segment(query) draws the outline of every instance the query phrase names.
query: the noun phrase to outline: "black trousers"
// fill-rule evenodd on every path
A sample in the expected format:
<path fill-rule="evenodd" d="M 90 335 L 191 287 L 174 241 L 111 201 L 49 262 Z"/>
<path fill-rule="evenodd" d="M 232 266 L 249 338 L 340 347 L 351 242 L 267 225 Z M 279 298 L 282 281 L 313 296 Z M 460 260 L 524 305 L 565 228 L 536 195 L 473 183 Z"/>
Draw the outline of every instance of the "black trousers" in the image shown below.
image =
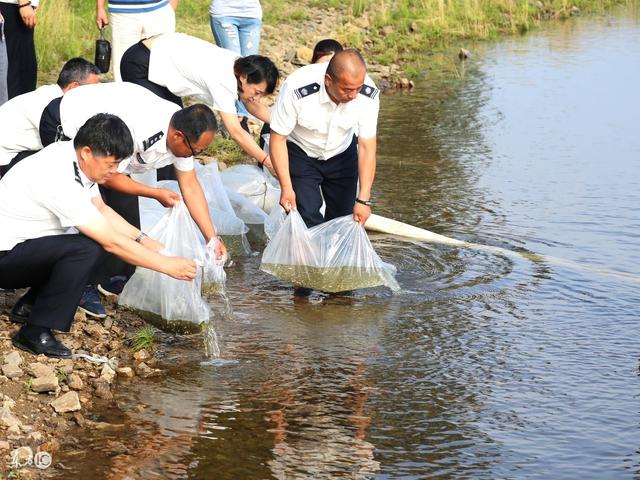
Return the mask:
<path fill-rule="evenodd" d="M 307 226 L 311 227 L 340 216 L 352 214 L 357 193 L 358 166 L 357 142 L 356 137 L 345 151 L 325 161 L 309 157 L 300 147 L 288 140 L 287 145 L 289 160 L 289 167 L 292 184 L 296 197 L 297 208 Z M 325 217 L 320 214 L 323 197 L 326 205 Z"/>
<path fill-rule="evenodd" d="M 8 72 L 7 77 L 8 99 L 35 90 L 37 81 L 37 65 L 34 40 L 34 29 L 27 28 L 22 20 L 19 9 L 17 4 L 0 3 L 0 12 L 4 18 L 4 29 L 8 61 Z M 28 6 L 22 8 L 32 8 Z"/>
<path fill-rule="evenodd" d="M 93 240 L 81 234 L 48 236 L 21 242 L 11 250 L 0 253 L 0 288 L 17 288 L 32 287 L 26 295 L 28 302 L 32 304 L 31 315 L 26 323 L 63 331 L 69 331 L 76 309 L 98 256 L 103 251 L 100 245 Z"/>
<path fill-rule="evenodd" d="M 101 186 L 99 186 L 100 192 L 104 202 L 129 223 L 135 227 L 140 228 L 140 221 L 138 196 L 130 195 Z M 109 281 L 110 278 L 116 276 L 125 276 L 128 278 L 132 276 L 136 267 L 126 262 L 118 257 L 103 250 L 90 277 L 89 284 L 96 285 L 99 283 L 103 284 Z"/>
<path fill-rule="evenodd" d="M 162 98 L 183 107 L 181 98 L 175 95 L 166 87 L 156 84 L 148 79 L 150 54 L 150 51 L 145 44 L 141 41 L 128 48 L 122 56 L 120 68 L 122 80 L 140 85 L 146 88 Z"/>

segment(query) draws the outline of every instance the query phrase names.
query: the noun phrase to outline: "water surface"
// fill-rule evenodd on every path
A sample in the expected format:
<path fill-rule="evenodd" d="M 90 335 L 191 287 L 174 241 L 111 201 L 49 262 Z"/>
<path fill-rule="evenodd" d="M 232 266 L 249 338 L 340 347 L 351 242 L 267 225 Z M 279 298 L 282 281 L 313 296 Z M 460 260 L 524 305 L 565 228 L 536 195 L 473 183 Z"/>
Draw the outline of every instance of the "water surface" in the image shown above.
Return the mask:
<path fill-rule="evenodd" d="M 118 399 L 128 413 L 108 412 L 109 421 L 129 423 L 126 431 L 83 433 L 83 447 L 63 463 L 79 476 L 91 464 L 92 478 L 176 478 L 217 479 L 352 478 L 407 479 L 638 478 L 640 474 L 640 429 L 638 365 L 638 307 L 640 303 L 640 92 L 640 25 L 636 12 L 626 10 L 609 16 L 565 22 L 526 36 L 476 48 L 472 59 L 459 67 L 461 78 L 447 83 L 423 78 L 412 95 L 383 95 L 379 131 L 379 166 L 375 188 L 376 212 L 452 237 L 524 254 L 506 255 L 371 235 L 380 256 L 398 267 L 399 296 L 379 287 L 344 296 L 314 294 L 308 299 L 294 299 L 290 286 L 258 271 L 259 256 L 240 259 L 226 272 L 234 318 L 215 320 L 223 354 L 219 362 L 203 362 L 202 338 L 176 338 L 160 346 L 165 376 L 120 387 Z M 124 443 L 126 452 L 111 457 L 101 453 L 106 438 Z"/>

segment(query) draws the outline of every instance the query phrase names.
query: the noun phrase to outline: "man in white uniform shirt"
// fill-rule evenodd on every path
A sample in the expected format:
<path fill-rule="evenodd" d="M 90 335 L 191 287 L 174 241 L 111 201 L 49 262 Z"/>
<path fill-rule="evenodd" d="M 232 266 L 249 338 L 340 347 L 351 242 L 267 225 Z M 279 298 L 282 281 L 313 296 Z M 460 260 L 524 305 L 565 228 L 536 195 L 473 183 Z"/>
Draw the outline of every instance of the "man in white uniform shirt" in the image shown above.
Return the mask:
<path fill-rule="evenodd" d="M 376 132 L 379 107 L 378 90 L 366 73 L 366 64 L 357 50 L 349 49 L 335 54 L 329 63 L 312 64 L 301 68 L 288 77 L 279 94 L 272 112 L 270 147 L 272 160 L 281 185 L 281 205 L 286 209 L 297 208 L 309 228 L 331 219 L 353 213 L 355 220 L 364 224 L 371 214 L 371 192 L 376 166 Z M 326 210 L 324 217 L 319 212 L 324 198 Z"/>
<path fill-rule="evenodd" d="M 68 91 L 80 85 L 96 83 L 100 81 L 100 72 L 94 64 L 82 58 L 74 58 L 65 63 L 60 73 L 56 84 L 44 85 L 33 91 L 13 98 L 0 107 L 0 162 L 0 175 L 7 172 L 12 164 L 42 148 L 39 132 L 40 121 L 44 108 L 55 98 L 60 97 Z"/>
<path fill-rule="evenodd" d="M 0 288 L 32 288 L 18 301 L 28 313 L 25 323 L 11 340 L 15 346 L 31 353 L 64 358 L 71 356 L 71 351 L 54 337 L 52 330 L 69 331 L 77 305 L 102 248 L 134 264 L 168 274 L 176 279 L 191 280 L 196 276 L 196 264 L 191 260 L 157 254 L 162 247 L 158 242 L 142 237 L 139 229 L 130 225 L 101 201 L 97 186 L 116 172 L 119 160 L 129 156 L 133 149 L 133 140 L 124 122 L 114 115 L 100 114 L 89 119 L 78 132 L 73 142 L 59 142 L 51 145 L 16 165 L 0 182 L 0 271 Z M 77 227 L 79 234 L 64 234 L 69 227 Z"/>
<path fill-rule="evenodd" d="M 259 101 L 262 96 L 273 93 L 279 77 L 278 70 L 269 58 L 258 55 L 240 57 L 234 52 L 220 48 L 212 43 L 181 33 L 167 33 L 144 40 L 129 48 L 122 57 L 121 72 L 123 80 L 144 86 L 163 98 L 181 105 L 181 96 L 197 96 L 218 111 L 230 136 L 244 151 L 258 162 L 271 168 L 270 159 L 260 148 L 250 134 L 241 127 L 236 108 L 236 100 L 240 100 L 251 114 L 264 122 L 269 122 L 270 110 Z"/>
<path fill-rule="evenodd" d="M 138 196 L 152 197 L 168 208 L 181 200 L 180 195 L 168 189 L 151 187 L 135 181 L 127 175 L 172 165 L 176 170 L 179 187 L 188 210 L 207 242 L 217 236 L 212 222 L 204 193 L 195 173 L 193 155 L 205 150 L 213 139 L 217 128 L 214 114 L 206 105 L 198 104 L 182 109 L 175 104 L 161 99 L 143 87 L 126 82 L 82 86 L 64 96 L 59 104 L 53 101 L 44 116 L 51 119 L 59 115 L 59 121 L 50 123 L 42 134 L 42 138 L 51 138 L 51 133 L 57 130 L 57 122 L 66 138 L 74 138 L 78 130 L 89 117 L 101 112 L 114 114 L 121 118 L 130 129 L 134 142 L 134 154 L 121 162 L 117 173 L 109 178 L 100 188 L 104 201 L 131 224 L 140 228 Z M 97 265 L 95 274 L 91 278 L 91 284 L 81 299 L 80 306 L 87 314 L 101 318 L 107 315 L 100 301 L 96 286 L 105 294 L 119 294 L 127 279 L 133 274 L 135 268 L 106 253 Z M 224 245 L 219 241 L 218 257 L 223 257 L 226 253 Z"/>

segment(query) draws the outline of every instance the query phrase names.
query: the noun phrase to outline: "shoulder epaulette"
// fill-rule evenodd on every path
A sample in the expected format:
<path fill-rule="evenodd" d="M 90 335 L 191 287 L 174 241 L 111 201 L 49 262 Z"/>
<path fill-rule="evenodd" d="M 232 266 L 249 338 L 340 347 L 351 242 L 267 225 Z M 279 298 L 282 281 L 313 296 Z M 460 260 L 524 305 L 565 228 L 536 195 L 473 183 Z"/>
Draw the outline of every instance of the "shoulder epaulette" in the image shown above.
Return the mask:
<path fill-rule="evenodd" d="M 374 100 L 377 95 L 378 95 L 379 91 L 377 88 L 364 84 L 361 88 L 359 92 L 359 93 L 364 95 Z"/>
<path fill-rule="evenodd" d="M 301 99 L 309 95 L 319 92 L 321 86 L 317 83 L 315 82 L 295 90 L 295 94 L 298 99 Z"/>
<path fill-rule="evenodd" d="M 164 131 L 160 131 L 158 132 L 147 139 L 143 141 L 143 148 L 145 151 L 157 142 L 164 136 Z"/>

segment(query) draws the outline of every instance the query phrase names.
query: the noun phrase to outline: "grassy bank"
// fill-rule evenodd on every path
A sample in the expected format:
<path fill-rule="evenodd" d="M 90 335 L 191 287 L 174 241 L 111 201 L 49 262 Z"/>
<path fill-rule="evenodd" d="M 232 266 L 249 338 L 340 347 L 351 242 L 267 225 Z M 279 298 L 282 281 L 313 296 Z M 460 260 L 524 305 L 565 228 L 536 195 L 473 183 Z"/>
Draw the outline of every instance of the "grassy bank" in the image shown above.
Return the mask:
<path fill-rule="evenodd" d="M 621 0 L 371 0 L 305 0 L 301 1 L 277 0 L 262 0 L 265 24 L 277 28 L 264 32 L 263 43 L 283 42 L 288 36 L 269 34 L 286 26 L 293 30 L 307 21 L 330 14 L 337 18 L 334 31 L 319 33 L 329 34 L 351 46 L 361 48 L 370 62 L 386 65 L 393 63 L 414 63 L 428 51 L 453 44 L 463 39 L 492 39 L 504 34 L 511 34 L 528 31 L 547 19 L 563 19 L 581 12 L 602 12 Z M 92 59 L 95 40 L 98 36 L 93 0 L 44 0 L 40 9 L 36 34 L 36 44 L 42 81 L 51 81 L 64 61 L 78 54 Z M 209 2 L 198 0 L 181 0 L 178 11 L 178 30 L 211 40 L 208 9 Z M 299 45 L 285 45 L 291 49 Z"/>

